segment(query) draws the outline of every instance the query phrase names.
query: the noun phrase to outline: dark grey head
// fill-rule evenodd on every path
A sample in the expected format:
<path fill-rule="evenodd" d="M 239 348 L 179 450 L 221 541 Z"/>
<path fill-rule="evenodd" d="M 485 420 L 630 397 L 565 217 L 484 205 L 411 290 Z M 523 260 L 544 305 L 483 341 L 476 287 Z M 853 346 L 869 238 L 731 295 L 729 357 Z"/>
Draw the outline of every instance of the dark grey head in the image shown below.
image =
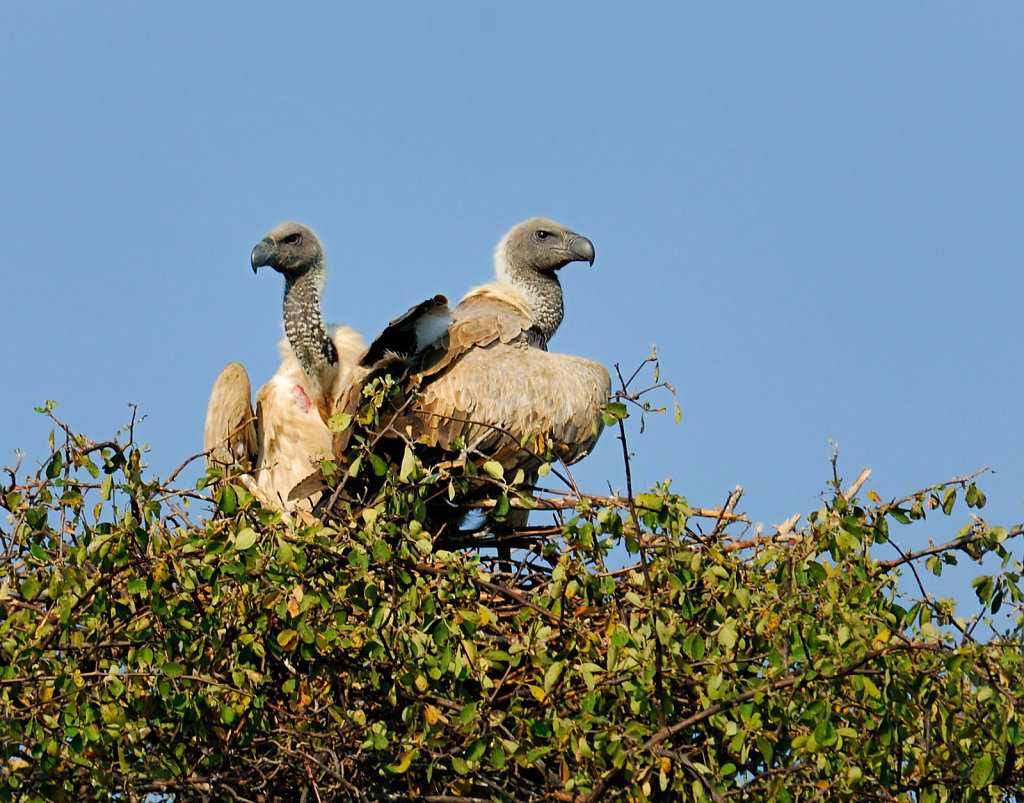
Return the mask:
<path fill-rule="evenodd" d="M 510 279 L 524 269 L 542 273 L 555 271 L 574 261 L 585 261 L 593 265 L 596 252 L 591 241 L 556 222 L 545 218 L 536 217 L 521 223 L 511 229 L 498 244 L 495 254 L 495 263 L 499 279 Z"/>
<path fill-rule="evenodd" d="M 272 229 L 263 240 L 254 247 L 251 254 L 251 265 L 255 274 L 260 266 L 269 266 L 293 280 L 301 276 L 323 262 L 323 248 L 319 239 L 311 229 L 296 222 L 289 221 L 281 224 Z"/>

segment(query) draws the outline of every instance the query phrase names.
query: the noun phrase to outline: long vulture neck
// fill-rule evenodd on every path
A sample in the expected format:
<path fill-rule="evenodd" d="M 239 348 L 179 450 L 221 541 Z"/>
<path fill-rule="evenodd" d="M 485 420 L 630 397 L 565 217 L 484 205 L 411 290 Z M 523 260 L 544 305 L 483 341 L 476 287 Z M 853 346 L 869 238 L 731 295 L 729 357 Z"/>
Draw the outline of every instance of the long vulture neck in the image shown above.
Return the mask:
<path fill-rule="evenodd" d="M 545 347 L 563 320 L 564 312 L 563 293 L 555 270 L 539 272 L 537 270 L 521 266 L 506 257 L 498 269 L 498 279 L 509 282 L 525 296 L 529 304 L 534 324 L 543 337 Z"/>
<path fill-rule="evenodd" d="M 323 263 L 319 263 L 297 278 L 286 277 L 283 318 L 285 332 L 293 353 L 309 381 L 314 394 L 322 400 L 327 384 L 326 375 L 338 362 L 337 350 L 326 329 L 321 315 L 321 295 L 326 277 Z"/>

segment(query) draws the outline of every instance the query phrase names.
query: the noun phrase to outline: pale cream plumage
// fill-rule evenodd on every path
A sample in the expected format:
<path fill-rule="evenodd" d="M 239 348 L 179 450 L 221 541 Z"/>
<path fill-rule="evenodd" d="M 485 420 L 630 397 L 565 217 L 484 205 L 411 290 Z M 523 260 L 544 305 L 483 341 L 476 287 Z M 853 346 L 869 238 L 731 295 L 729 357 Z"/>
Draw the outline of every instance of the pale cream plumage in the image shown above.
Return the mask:
<path fill-rule="evenodd" d="M 226 365 L 216 380 L 208 406 L 204 430 L 204 449 L 208 451 L 207 467 L 226 467 L 236 464 L 244 469 L 250 468 L 258 449 L 256 428 L 252 409 L 250 383 L 246 370 L 240 363 L 234 362 Z"/>
<path fill-rule="evenodd" d="M 252 470 L 252 477 L 239 477 L 263 503 L 281 511 L 310 504 L 287 501 L 293 487 L 316 468 L 316 462 L 332 455 L 332 436 L 324 417 L 352 381 L 358 357 L 366 347 L 362 337 L 348 326 L 324 327 L 319 309 L 326 268 L 320 243 L 313 231 L 293 222 L 277 226 L 253 251 L 252 266 L 270 265 L 286 276 L 284 319 L 287 336 L 280 344 L 282 361 L 275 375 L 257 391 L 255 412 L 250 399 L 250 385 L 244 367 L 234 362 L 222 371 L 211 394 L 204 433 L 204 446 L 210 453 L 209 464 Z"/>
<path fill-rule="evenodd" d="M 562 294 L 555 272 L 571 261 L 593 261 L 594 249 L 589 240 L 552 221 L 536 217 L 513 228 L 499 243 L 495 253 L 496 281 L 474 289 L 454 308 L 448 330 L 411 360 L 394 359 L 389 348 L 391 326 L 375 341 L 367 354 L 386 355 L 376 366 L 363 366 L 367 376 L 356 381 L 340 407 L 351 415 L 359 407 L 363 383 L 385 373 L 405 373 L 401 398 L 390 413 L 383 415 L 384 425 L 418 443 L 447 450 L 461 449 L 466 459 L 479 466 L 490 459 L 501 463 L 510 479 L 515 469 L 523 469 L 527 484 L 532 484 L 547 449 L 570 464 L 582 458 L 595 446 L 603 426 L 599 408 L 609 399 L 610 381 L 607 371 L 598 363 L 578 357 L 547 352 L 547 342 L 562 320 Z M 429 515 L 435 528 L 446 527 L 462 518 L 460 511 L 438 504 Z M 515 527 L 526 523 L 527 511 L 513 511 L 505 525 Z M 487 486 L 473 489 L 471 499 L 489 494 Z M 404 316 L 406 330 L 415 308 Z"/>
<path fill-rule="evenodd" d="M 601 419 L 597 409 L 609 399 L 610 381 L 607 371 L 598 363 L 578 357 L 548 352 L 530 344 L 537 336 L 521 295 L 514 288 L 496 283 L 473 290 L 454 310 L 454 320 L 448 332 L 448 347 L 441 359 L 422 373 L 419 383 L 421 390 L 410 415 L 401 417 L 395 424 L 401 432 L 408 426 L 415 440 L 448 449 L 460 441 L 468 454 L 501 462 L 505 468 L 535 469 L 541 462 L 537 455 L 548 446 L 564 461 L 572 464 L 590 452 L 601 431 Z"/>
<path fill-rule="evenodd" d="M 310 389 L 310 383 L 293 355 L 286 339 L 281 341 L 282 363 L 274 376 L 260 388 L 256 395 L 257 438 L 259 451 L 255 464 L 255 475 L 257 482 L 277 504 L 285 504 L 293 487 L 317 467 L 317 462 L 331 456 L 333 436 L 323 419 Z M 326 398 L 336 400 L 351 382 L 355 363 L 365 347 L 364 338 L 348 326 L 330 326 L 331 338 L 337 350 L 339 361 L 327 377 Z"/>
<path fill-rule="evenodd" d="M 208 465 L 224 468 L 235 465 L 244 470 L 252 469 L 256 489 L 250 487 L 264 505 L 277 509 L 288 509 L 297 506 L 288 501 L 289 491 L 315 469 L 318 461 L 331 456 L 333 436 L 311 396 L 310 384 L 285 340 L 279 342 L 283 361 L 274 376 L 256 392 L 255 411 L 250 396 L 250 383 L 244 367 L 232 362 L 221 372 L 211 394 L 204 433 L 204 448 L 210 451 Z M 365 348 L 364 339 L 348 326 L 335 326 L 329 328 L 340 360 L 332 374 L 329 395 L 337 399 L 351 382 L 356 361 Z"/>

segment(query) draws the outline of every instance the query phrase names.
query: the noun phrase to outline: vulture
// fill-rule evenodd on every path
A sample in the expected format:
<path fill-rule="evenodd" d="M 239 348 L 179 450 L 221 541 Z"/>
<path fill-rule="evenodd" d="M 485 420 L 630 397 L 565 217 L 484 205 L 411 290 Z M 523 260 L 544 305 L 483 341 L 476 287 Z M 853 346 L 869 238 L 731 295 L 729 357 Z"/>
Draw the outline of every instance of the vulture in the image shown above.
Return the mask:
<path fill-rule="evenodd" d="M 314 469 L 314 462 L 331 456 L 333 437 L 325 422 L 343 391 L 351 382 L 356 364 L 366 345 L 360 335 L 348 326 L 325 327 L 321 312 L 321 296 L 326 282 L 326 266 L 322 244 L 310 228 L 288 221 L 274 228 L 251 252 L 251 265 L 255 274 L 260 266 L 269 266 L 285 276 L 283 323 L 286 337 L 280 344 L 282 362 L 275 375 L 257 391 L 255 415 L 250 400 L 250 383 L 244 367 L 230 362 L 216 380 L 209 402 L 204 433 L 204 448 L 209 451 L 208 464 L 252 469 L 255 477 L 255 491 L 263 504 L 286 510 L 291 489 Z"/>
<path fill-rule="evenodd" d="M 362 387 L 373 377 L 404 367 L 405 398 L 392 409 L 391 430 L 428 447 L 459 451 L 478 466 L 487 461 L 498 461 L 509 479 L 521 468 L 529 485 L 534 482 L 546 448 L 569 464 L 582 459 L 593 448 L 603 427 L 599 409 L 610 396 L 610 376 L 601 364 L 579 357 L 547 352 L 548 343 L 563 319 L 563 294 L 556 271 L 573 261 L 594 262 L 595 250 L 590 240 L 551 220 L 535 217 L 512 228 L 498 243 L 494 256 L 496 280 L 471 290 L 453 310 L 443 334 L 413 350 L 400 334 L 418 326 L 424 305 L 413 308 L 378 337 L 360 361 L 365 377 L 354 382 L 340 408 L 351 414 L 361 405 Z M 465 516 L 461 509 L 434 510 L 432 527 L 455 525 Z M 516 509 L 506 521 L 508 528 L 525 525 L 528 512 Z M 428 308 L 437 321 L 446 319 L 436 308 Z"/>

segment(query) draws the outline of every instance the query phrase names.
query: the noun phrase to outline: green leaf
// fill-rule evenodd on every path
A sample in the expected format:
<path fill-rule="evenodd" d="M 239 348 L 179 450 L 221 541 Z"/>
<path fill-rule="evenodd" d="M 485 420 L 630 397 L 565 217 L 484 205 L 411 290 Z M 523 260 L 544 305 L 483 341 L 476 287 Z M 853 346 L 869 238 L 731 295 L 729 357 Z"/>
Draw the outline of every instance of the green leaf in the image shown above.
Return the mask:
<path fill-rule="evenodd" d="M 544 693 L 550 693 L 557 682 L 561 674 L 564 667 L 564 662 L 553 662 L 544 673 L 543 687 Z"/>
<path fill-rule="evenodd" d="M 911 520 L 907 513 L 898 507 L 894 507 L 889 511 L 891 516 L 897 521 L 902 524 L 910 524 Z"/>
<path fill-rule="evenodd" d="M 612 426 L 618 421 L 628 418 L 628 412 L 625 404 L 621 402 L 609 402 L 601 408 L 601 415 L 605 426 Z"/>
<path fill-rule="evenodd" d="M 466 756 L 467 761 L 471 761 L 476 762 L 483 756 L 486 750 L 486 742 L 482 739 L 477 739 L 472 743 L 467 751 Z"/>
<path fill-rule="evenodd" d="M 689 657 L 694 660 L 701 660 L 704 656 L 706 652 L 706 647 L 704 639 L 700 633 L 692 633 L 683 641 L 683 652 Z"/>
<path fill-rule="evenodd" d="M 178 661 L 166 661 L 162 667 L 162 671 L 165 676 L 173 679 L 181 676 L 184 672 L 183 666 Z"/>
<path fill-rule="evenodd" d="M 252 547 L 258 541 L 258 535 L 252 528 L 246 527 L 239 531 L 235 536 L 233 544 L 236 550 L 240 551 L 244 551 Z"/>
<path fill-rule="evenodd" d="M 52 479 L 56 478 L 60 473 L 63 463 L 61 453 L 56 453 L 46 467 L 46 474 L 47 478 Z"/>
<path fill-rule="evenodd" d="M 38 594 L 41 588 L 41 584 L 33 577 L 26 577 L 22 582 L 20 588 L 22 598 L 27 601 L 33 600 Z"/>
<path fill-rule="evenodd" d="M 367 455 L 370 462 L 373 473 L 377 476 L 384 476 L 387 472 L 387 463 L 380 457 L 372 452 Z"/>
<path fill-rule="evenodd" d="M 504 493 L 495 500 L 495 505 L 491 514 L 497 519 L 502 519 L 507 516 L 511 508 L 508 498 Z"/>
<path fill-rule="evenodd" d="M 100 494 L 101 499 L 106 501 L 110 499 L 113 485 L 113 474 L 108 474 L 101 483 Z"/>
<path fill-rule="evenodd" d="M 717 637 L 717 642 L 727 650 L 731 650 L 736 646 L 737 640 L 737 634 L 735 621 L 730 619 L 722 627 L 719 631 Z"/>
<path fill-rule="evenodd" d="M 838 739 L 834 726 L 830 720 L 826 719 L 818 724 L 814 731 L 814 739 L 817 744 L 823 747 L 828 747 L 834 744 Z"/>
<path fill-rule="evenodd" d="M 504 478 L 504 470 L 501 464 L 497 461 L 489 460 L 482 465 L 482 470 L 494 479 L 501 480 Z"/>
<path fill-rule="evenodd" d="M 956 499 L 956 488 L 954 487 L 948 490 L 945 495 L 942 502 L 942 510 L 946 515 L 950 515 L 953 509 Z"/>
<path fill-rule="evenodd" d="M 220 511 L 226 515 L 231 515 L 235 512 L 237 505 L 237 497 L 233 489 L 230 485 L 225 485 L 218 491 L 218 507 Z"/>
<path fill-rule="evenodd" d="M 976 789 L 982 789 L 988 786 L 994 778 L 994 767 L 992 759 L 986 755 L 982 755 L 975 763 L 971 771 L 970 778 L 972 787 Z"/>

